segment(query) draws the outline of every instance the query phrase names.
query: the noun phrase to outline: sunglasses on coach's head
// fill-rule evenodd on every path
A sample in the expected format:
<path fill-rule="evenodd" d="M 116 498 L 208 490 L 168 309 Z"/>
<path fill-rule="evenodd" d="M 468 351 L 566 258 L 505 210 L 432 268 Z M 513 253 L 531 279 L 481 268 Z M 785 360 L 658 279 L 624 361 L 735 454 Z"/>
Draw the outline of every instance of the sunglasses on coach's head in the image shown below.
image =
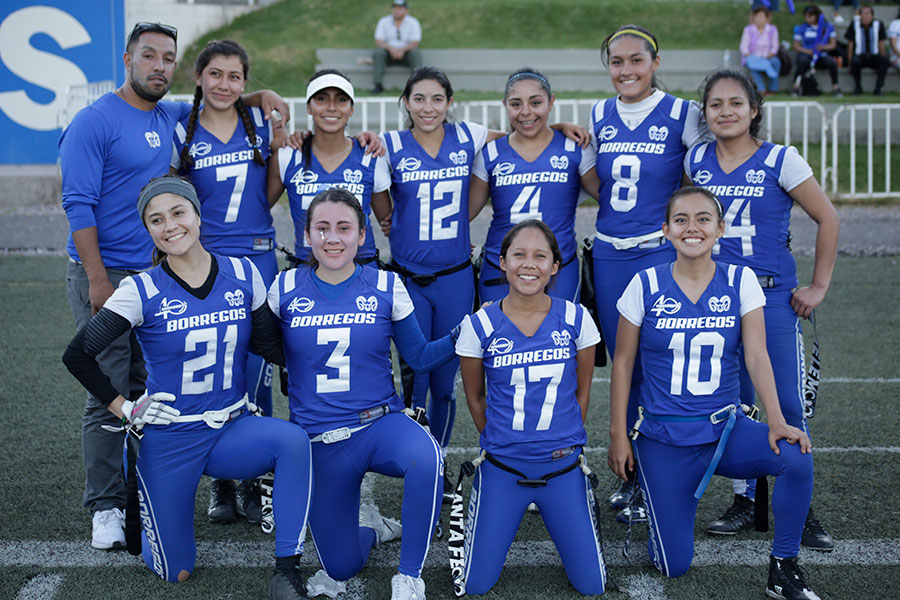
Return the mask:
<path fill-rule="evenodd" d="M 160 32 L 173 38 L 173 40 L 177 42 L 177 29 L 172 26 L 160 23 L 142 22 L 135 23 L 135 25 L 128 39 L 132 39 L 136 36 L 138 36 L 147 31 L 156 32 Z"/>

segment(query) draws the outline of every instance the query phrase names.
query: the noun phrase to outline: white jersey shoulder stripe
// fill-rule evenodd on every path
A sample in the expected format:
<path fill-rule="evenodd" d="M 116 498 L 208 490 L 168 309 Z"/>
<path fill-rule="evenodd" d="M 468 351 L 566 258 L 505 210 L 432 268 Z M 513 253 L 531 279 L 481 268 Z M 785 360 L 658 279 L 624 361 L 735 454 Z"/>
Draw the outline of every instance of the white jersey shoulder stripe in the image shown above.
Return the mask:
<path fill-rule="evenodd" d="M 239 280 L 246 281 L 245 267 L 241 259 L 234 257 L 228 257 L 231 262 L 235 275 Z"/>
<path fill-rule="evenodd" d="M 182 144 L 184 144 L 186 139 L 186 130 L 181 122 L 177 122 L 175 126 L 175 131 L 179 141 Z"/>
<path fill-rule="evenodd" d="M 256 127 L 264 127 L 265 122 L 261 108 L 257 107 L 248 107 L 253 121 Z"/>
<path fill-rule="evenodd" d="M 469 137 L 466 132 L 465 128 L 459 123 L 454 124 L 459 142 L 461 144 L 467 143 L 469 141 Z"/>
<path fill-rule="evenodd" d="M 151 276 L 147 272 L 142 272 L 137 275 L 141 280 L 144 286 L 147 296 L 148 300 L 156 296 L 159 292 L 153 281 Z"/>
<path fill-rule="evenodd" d="M 372 152 L 368 154 L 364 154 L 364 155 L 361 161 L 361 166 L 365 167 L 369 167 L 370 164 L 373 156 Z M 355 140 L 353 143 L 356 144 Z"/>
<path fill-rule="evenodd" d="M 571 138 L 566 138 L 565 140 L 564 147 L 565 151 L 569 152 L 573 152 L 576 150 L 576 146 L 574 140 L 570 139 Z"/>
<path fill-rule="evenodd" d="M 650 288 L 650 295 L 657 293 L 659 290 L 659 285 L 655 268 L 650 268 L 645 271 L 647 273 L 647 277 Z"/>
<path fill-rule="evenodd" d="M 392 154 L 402 150 L 403 145 L 398 131 L 392 131 L 387 133 L 391 141 L 390 145 Z"/>
<path fill-rule="evenodd" d="M 593 119 L 595 123 L 596 123 L 603 119 L 604 115 L 605 104 L 605 100 L 600 100 L 594 105 L 593 114 Z"/>
<path fill-rule="evenodd" d="M 576 318 L 576 305 L 572 302 L 566 299 L 565 304 L 565 321 L 567 325 L 574 327 Z"/>
<path fill-rule="evenodd" d="M 478 319 L 484 331 L 485 336 L 488 337 L 493 333 L 494 329 L 489 317 L 484 309 L 481 309 L 474 314 Z"/>
<path fill-rule="evenodd" d="M 286 294 L 291 292 L 296 286 L 296 277 L 297 269 L 291 269 L 286 271 L 284 277 L 283 293 Z"/>
<path fill-rule="evenodd" d="M 386 292 L 388 289 L 388 273 L 382 270 L 378 270 L 378 277 L 376 286 L 379 291 Z"/>
<path fill-rule="evenodd" d="M 734 281 L 736 273 L 737 267 L 733 264 L 729 264 L 727 273 L 728 277 L 728 282 L 729 286 L 734 287 Z"/>
<path fill-rule="evenodd" d="M 784 149 L 785 147 L 781 145 L 775 144 L 765 159 L 764 164 L 770 168 L 774 168 L 780 154 Z"/>
<path fill-rule="evenodd" d="M 694 153 L 692 162 L 697 163 L 701 162 L 704 156 L 709 143 L 705 141 L 705 143 L 699 145 L 694 149 Z"/>
<path fill-rule="evenodd" d="M 488 160 L 492 161 L 496 159 L 498 155 L 497 144 L 497 140 L 493 140 L 487 144 L 487 150 Z"/>
<path fill-rule="evenodd" d="M 670 112 L 670 116 L 672 119 L 679 120 L 681 114 L 682 108 L 684 101 L 680 98 L 676 98 L 673 104 L 672 108 Z"/>

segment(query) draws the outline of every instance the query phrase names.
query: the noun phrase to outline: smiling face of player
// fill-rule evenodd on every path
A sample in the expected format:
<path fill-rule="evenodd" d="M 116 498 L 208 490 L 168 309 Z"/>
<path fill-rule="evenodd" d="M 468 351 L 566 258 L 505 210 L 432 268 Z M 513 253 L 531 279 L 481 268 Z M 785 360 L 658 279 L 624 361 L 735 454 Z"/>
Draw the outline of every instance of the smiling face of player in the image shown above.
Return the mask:
<path fill-rule="evenodd" d="M 549 115 L 553 106 L 554 96 L 549 96 L 537 80 L 532 78 L 522 78 L 514 83 L 504 100 L 510 124 L 516 133 L 525 138 L 533 138 L 549 129 L 548 122 Z"/>
<path fill-rule="evenodd" d="M 145 208 L 143 216 L 144 223 L 156 247 L 170 256 L 185 256 L 196 249 L 201 247 L 199 243 L 200 231 L 200 217 L 190 201 L 178 195 L 170 193 L 163 193 L 151 199 Z"/>
<path fill-rule="evenodd" d="M 757 117 L 758 107 L 753 106 L 744 87 L 739 81 L 729 78 L 722 78 L 715 82 L 704 99 L 704 117 L 711 131 L 718 140 L 730 140 L 750 135 L 751 122 Z"/>
<path fill-rule="evenodd" d="M 608 66 L 612 83 L 622 103 L 633 103 L 638 102 L 650 96 L 653 91 L 653 77 L 660 64 L 659 56 L 653 57 L 647 40 L 628 34 L 624 34 L 610 42 L 608 49 L 609 54 Z"/>
<path fill-rule="evenodd" d="M 688 258 L 692 259 L 711 255 L 715 243 L 724 233 L 724 220 L 720 215 L 718 206 L 715 200 L 703 193 L 696 192 L 680 195 L 668 205 L 667 218 L 662 227 L 663 232 L 673 245 L 679 258 Z"/>
<path fill-rule="evenodd" d="M 245 82 L 244 66 L 237 55 L 226 56 L 216 55 L 211 58 L 196 79 L 196 85 L 200 86 L 202 90 L 204 103 L 204 109 L 211 109 L 217 111 L 225 111 L 232 110 L 236 101 L 243 93 Z"/>
<path fill-rule="evenodd" d="M 537 226 L 524 226 L 514 233 L 505 251 L 500 258 L 500 266 L 506 273 L 506 278 L 510 285 L 510 295 L 533 296 L 537 294 L 544 294 L 552 276 L 557 273 L 560 263 L 545 232 Z"/>
<path fill-rule="evenodd" d="M 358 212 L 346 203 L 338 201 L 323 201 L 311 204 L 307 214 L 307 241 L 318 264 L 316 271 L 321 280 L 331 283 L 338 283 L 348 278 L 355 270 L 354 258 L 365 239 L 365 230 L 360 227 Z"/>
<path fill-rule="evenodd" d="M 172 38 L 164 34 L 152 32 L 146 32 L 140 35 L 133 51 L 125 54 L 125 64 L 127 75 L 127 82 L 138 96 L 147 102 L 155 102 L 162 98 L 169 90 L 176 65 L 176 43 Z"/>
<path fill-rule="evenodd" d="M 444 88 L 438 81 L 431 79 L 424 79 L 413 84 L 408 96 L 403 96 L 403 102 L 409 114 L 413 124 L 413 128 L 424 134 L 429 134 L 441 128 L 446 118 L 447 113 L 452 103 L 452 98 L 448 97 Z"/>
<path fill-rule="evenodd" d="M 307 104 L 307 112 L 312 116 L 316 132 L 329 133 L 343 133 L 348 122 L 353 113 L 353 102 L 345 92 L 337 88 L 325 88 L 315 93 Z"/>

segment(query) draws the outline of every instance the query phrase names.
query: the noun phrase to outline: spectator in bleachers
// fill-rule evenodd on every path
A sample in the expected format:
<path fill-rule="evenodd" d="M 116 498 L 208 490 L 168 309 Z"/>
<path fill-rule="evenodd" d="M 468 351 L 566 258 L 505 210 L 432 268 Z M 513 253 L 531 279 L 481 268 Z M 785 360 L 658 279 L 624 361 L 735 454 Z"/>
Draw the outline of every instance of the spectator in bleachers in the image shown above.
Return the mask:
<path fill-rule="evenodd" d="M 794 27 L 794 35 L 793 48 L 796 52 L 796 74 L 795 84 L 792 91 L 792 95 L 798 95 L 800 91 L 799 86 L 801 77 L 808 72 L 811 67 L 820 67 L 828 70 L 832 85 L 832 93 L 837 96 L 842 95 L 838 82 L 838 66 L 834 58 L 829 52 L 835 49 L 837 45 L 837 37 L 835 29 L 824 17 L 819 7 L 815 5 L 807 5 L 804 11 L 805 22 Z"/>
<path fill-rule="evenodd" d="M 750 73 L 759 90 L 766 95 L 775 94 L 778 90 L 778 78 L 780 74 L 781 62 L 778 56 L 779 44 L 779 38 L 777 27 L 770 23 L 771 13 L 769 9 L 764 6 L 756 6 L 752 10 L 749 24 L 744 28 L 740 44 L 742 64 Z M 768 77 L 768 86 L 765 84 Z"/>
<path fill-rule="evenodd" d="M 407 65 L 412 71 L 421 66 L 421 54 L 418 48 L 422 36 L 420 23 L 416 18 L 409 15 L 408 4 L 406 0 L 392 0 L 392 14 L 382 17 L 378 22 L 375 32 L 375 38 L 376 48 L 373 53 L 374 67 L 373 81 L 374 85 L 372 94 L 380 94 L 383 90 L 383 78 L 386 65 Z"/>
<path fill-rule="evenodd" d="M 877 76 L 874 94 L 881 95 L 889 62 L 887 54 L 887 39 L 886 30 L 882 22 L 874 18 L 874 10 L 871 5 L 863 5 L 847 30 L 845 37 L 848 43 L 848 58 L 855 85 L 854 94 L 858 95 L 863 93 L 861 82 L 861 72 L 863 68 L 871 68 L 875 69 Z"/>
<path fill-rule="evenodd" d="M 899 70 L 900 70 L 900 9 L 898 9 L 898 17 L 892 21 L 888 27 L 887 33 L 888 41 L 890 65 Z"/>
<path fill-rule="evenodd" d="M 838 25 L 842 25 L 846 23 L 846 20 L 839 14 L 839 10 L 842 5 L 847 3 L 849 0 L 834 0 L 833 22 Z M 858 0 L 852 0 L 853 9 L 855 14 L 858 10 L 860 5 Z"/>

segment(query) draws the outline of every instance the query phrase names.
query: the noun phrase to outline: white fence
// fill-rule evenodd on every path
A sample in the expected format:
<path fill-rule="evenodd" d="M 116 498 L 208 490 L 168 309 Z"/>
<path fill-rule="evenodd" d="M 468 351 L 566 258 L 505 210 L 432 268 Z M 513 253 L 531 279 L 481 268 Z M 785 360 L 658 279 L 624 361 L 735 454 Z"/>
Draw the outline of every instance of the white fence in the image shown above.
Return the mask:
<path fill-rule="evenodd" d="M 797 146 L 800 152 L 810 163 L 824 187 L 829 189 L 832 198 L 881 198 L 900 197 L 900 187 L 892 188 L 891 172 L 892 116 L 899 127 L 900 121 L 894 113 L 900 110 L 900 104 L 851 104 L 838 106 L 829 119 L 825 105 L 815 102 L 789 101 L 771 101 L 765 103 L 763 132 L 769 141 Z M 348 126 L 349 131 L 387 131 L 405 127 L 406 115 L 396 98 L 382 97 L 362 97 L 356 99 L 354 113 Z M 455 118 L 479 123 L 494 129 L 507 130 L 509 126 L 506 111 L 499 100 L 456 102 L 452 111 Z M 65 110 L 60 114 L 60 125 L 65 126 L 79 109 L 113 88 L 111 81 L 70 88 Z M 552 121 L 566 121 L 587 125 L 594 99 L 556 99 Z M 311 118 L 307 117 L 304 98 L 285 98 L 290 110 L 289 130 L 312 127 Z M 167 99 L 191 102 L 192 94 L 171 94 Z M 884 173 L 883 187 L 876 182 L 876 172 L 883 167 Z M 876 157 L 876 150 L 883 147 L 884 158 Z M 865 186 L 857 185 L 864 178 Z"/>

